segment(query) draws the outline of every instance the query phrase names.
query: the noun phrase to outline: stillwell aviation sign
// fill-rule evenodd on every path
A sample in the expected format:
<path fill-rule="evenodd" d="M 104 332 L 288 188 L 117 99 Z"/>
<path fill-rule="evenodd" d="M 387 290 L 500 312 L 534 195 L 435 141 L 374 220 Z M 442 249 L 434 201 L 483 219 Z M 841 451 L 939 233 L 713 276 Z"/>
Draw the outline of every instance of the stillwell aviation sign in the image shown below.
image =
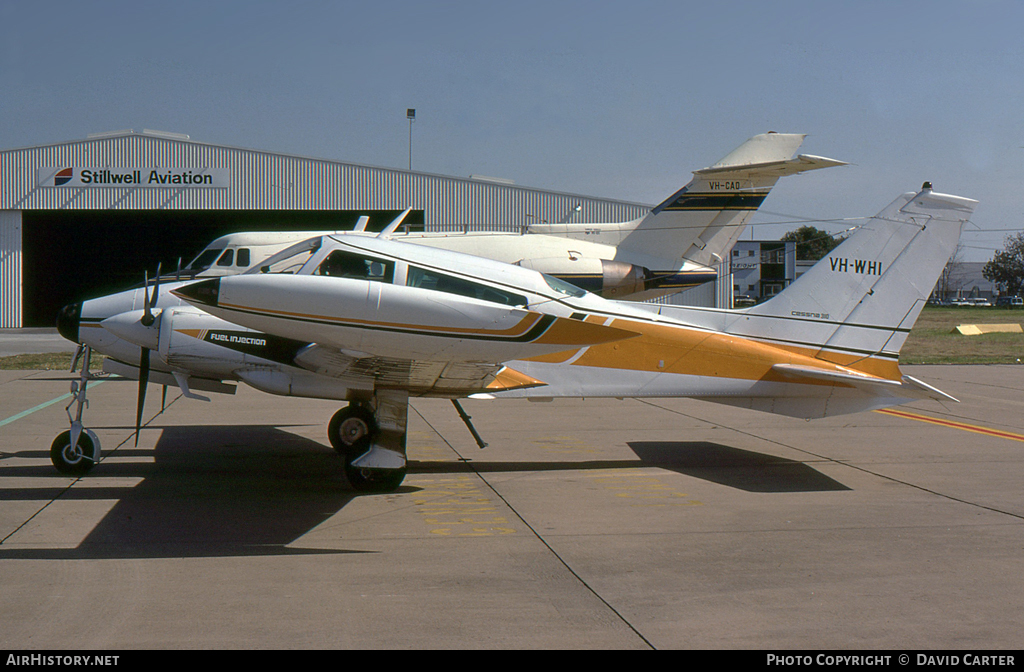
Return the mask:
<path fill-rule="evenodd" d="M 231 178 L 231 170 L 226 168 L 143 167 L 43 167 L 39 168 L 37 174 L 39 187 L 115 187 L 124 186 L 136 188 L 144 187 L 199 188 L 225 188 L 230 186 Z"/>

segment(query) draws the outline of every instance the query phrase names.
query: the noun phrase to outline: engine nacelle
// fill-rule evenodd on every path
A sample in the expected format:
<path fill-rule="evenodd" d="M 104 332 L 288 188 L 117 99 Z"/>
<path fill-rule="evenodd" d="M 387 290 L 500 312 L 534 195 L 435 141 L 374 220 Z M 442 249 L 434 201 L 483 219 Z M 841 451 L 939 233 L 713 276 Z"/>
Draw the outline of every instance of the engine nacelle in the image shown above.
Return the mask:
<path fill-rule="evenodd" d="M 292 365 L 295 354 L 310 344 L 258 332 L 230 323 L 206 313 L 187 308 L 172 308 L 163 310 L 160 327 L 159 354 L 168 365 L 189 370 L 196 375 L 223 378 L 231 377 L 233 372 L 243 367 L 279 364 Z"/>
<path fill-rule="evenodd" d="M 261 391 L 275 395 L 326 399 L 347 400 L 366 399 L 373 396 L 373 384 L 364 380 L 360 386 L 333 378 L 322 376 L 299 370 L 291 369 L 254 367 L 240 370 L 236 373 L 241 380 L 250 386 Z"/>
<path fill-rule="evenodd" d="M 651 271 L 643 267 L 619 261 L 579 256 L 528 259 L 520 260 L 517 265 L 550 275 L 597 294 L 611 298 L 620 298 L 644 291 L 647 287 L 647 280 L 652 276 Z"/>

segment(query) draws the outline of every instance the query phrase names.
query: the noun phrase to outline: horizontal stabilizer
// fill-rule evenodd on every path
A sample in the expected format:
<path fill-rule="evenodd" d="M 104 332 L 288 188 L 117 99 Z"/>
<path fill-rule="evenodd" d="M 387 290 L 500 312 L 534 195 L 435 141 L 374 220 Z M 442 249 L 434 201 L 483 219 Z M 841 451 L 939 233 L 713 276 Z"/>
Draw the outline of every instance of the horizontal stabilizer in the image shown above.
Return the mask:
<path fill-rule="evenodd" d="M 891 397 L 920 398 L 958 402 L 955 398 L 917 379 L 904 375 L 901 380 L 893 380 L 851 372 L 829 370 L 797 365 L 779 363 L 772 366 L 772 370 L 796 382 L 819 383 L 830 383 L 852 387 L 874 396 Z"/>
<path fill-rule="evenodd" d="M 801 173 L 811 170 L 848 165 L 848 163 L 833 159 L 811 155 L 800 155 L 795 158 L 788 160 L 739 165 L 718 165 L 695 171 L 693 175 L 702 176 L 716 176 L 726 173 L 741 175 L 755 174 L 772 175 L 779 177 Z"/>
<path fill-rule="evenodd" d="M 945 400 L 951 401 L 959 403 L 959 400 L 944 392 L 917 379 L 907 375 L 903 375 L 903 382 L 905 386 L 910 386 L 917 389 L 924 397 L 940 401 Z"/>

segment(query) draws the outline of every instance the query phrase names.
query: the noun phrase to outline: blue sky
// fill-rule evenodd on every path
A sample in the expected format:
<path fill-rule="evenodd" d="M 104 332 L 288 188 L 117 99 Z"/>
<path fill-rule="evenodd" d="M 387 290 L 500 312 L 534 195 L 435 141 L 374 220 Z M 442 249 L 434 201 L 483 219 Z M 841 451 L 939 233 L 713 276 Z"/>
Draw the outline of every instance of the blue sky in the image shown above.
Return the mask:
<path fill-rule="evenodd" d="M 692 170 L 711 165 L 753 134 L 771 130 L 809 134 L 800 151 L 849 161 L 852 165 L 784 179 L 765 203 L 753 236 L 773 239 L 795 224 L 766 224 L 803 218 L 830 219 L 873 215 L 899 194 L 931 180 L 937 190 L 979 199 L 973 225 L 963 238 L 969 260 L 986 260 L 1024 220 L 1020 191 L 1024 167 L 1024 3 L 1004 1 L 946 2 L 659 2 L 425 0 L 319 1 L 35 2 L 0 0 L 0 149 L 76 140 L 92 132 L 143 128 L 186 133 L 194 140 L 383 166 L 408 166 L 407 107 L 418 109 L 413 131 L 413 168 L 446 175 L 480 174 L 515 180 L 516 184 L 656 204 L 688 180 Z M 849 223 L 818 226 L 837 232 Z"/>

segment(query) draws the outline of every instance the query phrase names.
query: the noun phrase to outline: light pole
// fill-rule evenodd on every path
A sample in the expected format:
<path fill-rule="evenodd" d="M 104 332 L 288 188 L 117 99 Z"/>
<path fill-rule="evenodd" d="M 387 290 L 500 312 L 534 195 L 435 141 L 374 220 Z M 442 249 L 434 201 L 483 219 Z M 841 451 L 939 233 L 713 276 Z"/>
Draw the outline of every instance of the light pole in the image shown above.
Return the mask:
<path fill-rule="evenodd" d="M 409 169 L 411 172 L 412 166 L 412 125 L 415 119 L 416 110 L 413 108 L 409 108 L 407 111 L 407 118 L 409 122 Z"/>

